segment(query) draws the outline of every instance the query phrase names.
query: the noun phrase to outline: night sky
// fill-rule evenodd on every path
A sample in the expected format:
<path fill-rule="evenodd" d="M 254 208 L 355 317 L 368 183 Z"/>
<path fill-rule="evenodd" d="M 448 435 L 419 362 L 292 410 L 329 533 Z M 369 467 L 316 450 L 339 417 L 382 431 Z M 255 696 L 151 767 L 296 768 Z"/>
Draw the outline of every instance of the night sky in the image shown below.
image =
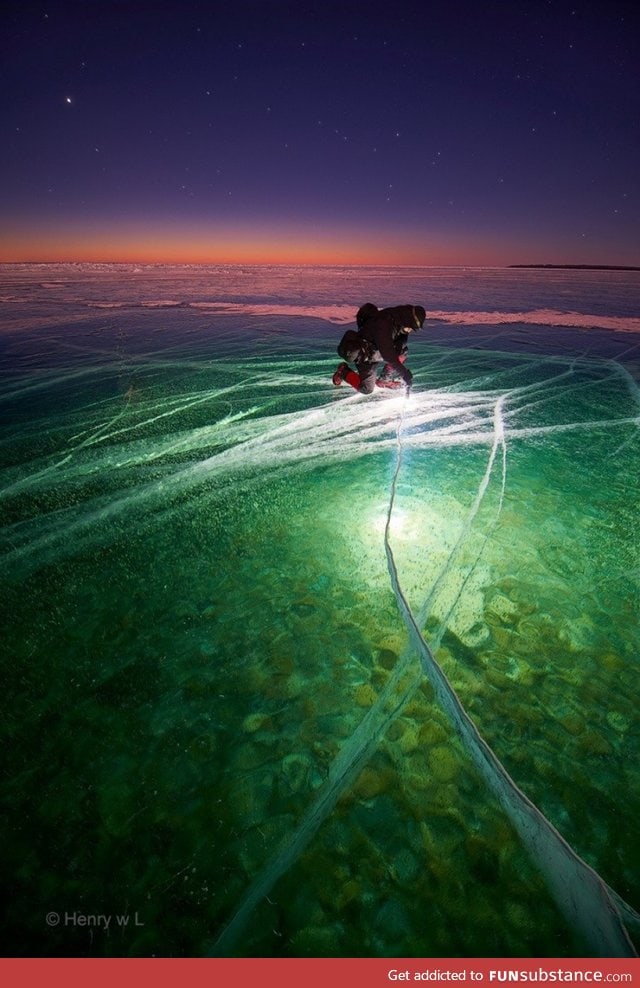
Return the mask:
<path fill-rule="evenodd" d="M 632 2 L 543 0 L 379 2 L 209 0 L 205 2 L 4 2 L 0 16 L 3 148 L 0 154 L 0 261 L 110 260 L 114 261 L 425 264 L 509 264 L 513 263 L 640 264 L 640 15 Z"/>

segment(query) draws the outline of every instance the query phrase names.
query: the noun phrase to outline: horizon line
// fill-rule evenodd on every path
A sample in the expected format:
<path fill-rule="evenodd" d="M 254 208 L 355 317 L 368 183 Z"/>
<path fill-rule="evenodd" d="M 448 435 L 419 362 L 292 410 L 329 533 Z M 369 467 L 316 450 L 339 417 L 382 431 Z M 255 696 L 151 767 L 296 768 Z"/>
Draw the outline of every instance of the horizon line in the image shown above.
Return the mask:
<path fill-rule="evenodd" d="M 519 269 L 556 269 L 640 271 L 640 266 L 635 265 L 594 263 L 548 263 L 542 262 L 520 263 L 476 263 L 469 262 L 430 264 L 395 263 L 327 262 L 241 261 L 186 261 L 102 260 L 94 259 L 72 260 L 29 260 L 23 259 L 10 261 L 0 259 L 0 266 L 23 265 L 84 265 L 129 266 L 136 265 L 148 267 L 168 266 L 173 267 L 241 267 L 342 268 L 346 267 L 361 268 L 414 268 L 421 269 L 444 268 Z"/>

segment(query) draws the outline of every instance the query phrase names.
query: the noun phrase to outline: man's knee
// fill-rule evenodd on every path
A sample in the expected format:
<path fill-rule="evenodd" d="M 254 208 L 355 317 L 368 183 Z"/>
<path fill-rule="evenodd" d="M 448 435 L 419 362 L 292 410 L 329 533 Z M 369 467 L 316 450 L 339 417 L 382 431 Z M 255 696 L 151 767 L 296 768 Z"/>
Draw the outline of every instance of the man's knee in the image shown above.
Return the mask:
<path fill-rule="evenodd" d="M 360 375 L 360 393 L 367 395 L 373 393 L 375 387 L 377 366 L 373 366 L 370 364 L 364 364 L 358 367 Z"/>

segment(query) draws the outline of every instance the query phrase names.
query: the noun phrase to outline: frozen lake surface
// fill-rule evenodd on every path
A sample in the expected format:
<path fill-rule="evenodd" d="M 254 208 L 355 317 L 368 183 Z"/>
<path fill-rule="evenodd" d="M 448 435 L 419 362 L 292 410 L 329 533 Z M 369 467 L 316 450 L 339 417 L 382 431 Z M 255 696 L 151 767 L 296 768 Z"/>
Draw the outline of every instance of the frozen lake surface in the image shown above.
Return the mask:
<path fill-rule="evenodd" d="M 5 927 L 5 953 L 33 955 L 458 956 L 576 956 L 612 953 L 604 934 L 590 937 L 550 878 L 553 833 L 570 848 L 567 860 L 605 896 L 586 921 L 610 918 L 638 944 L 640 841 L 639 674 L 640 272 L 501 269 L 266 268 L 85 265 L 0 265 L 1 451 L 3 599 L 9 604 L 2 642 L 5 702 L 1 741 L 9 757 L 1 785 L 10 908 Z M 367 398 L 331 384 L 338 340 L 362 302 L 425 305 L 428 323 L 410 340 L 411 398 L 381 392 Z M 537 852 L 483 769 L 480 742 L 469 738 L 428 672 L 431 655 L 480 738 L 543 821 Z M 73 915 L 131 916 L 127 924 L 80 926 Z"/>

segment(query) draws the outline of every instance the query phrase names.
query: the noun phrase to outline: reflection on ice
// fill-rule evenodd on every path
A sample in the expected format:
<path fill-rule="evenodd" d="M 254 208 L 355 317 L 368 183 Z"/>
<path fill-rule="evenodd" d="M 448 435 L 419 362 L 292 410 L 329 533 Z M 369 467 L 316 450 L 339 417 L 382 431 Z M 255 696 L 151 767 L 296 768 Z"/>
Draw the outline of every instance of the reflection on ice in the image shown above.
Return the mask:
<path fill-rule="evenodd" d="M 283 321 L 241 311 L 189 333 L 194 307 L 166 307 L 174 332 L 155 339 L 157 310 L 139 307 L 136 337 L 122 307 L 63 338 L 56 330 L 14 339 L 15 368 L 0 392 L 7 427 L 0 444 L 3 572 L 10 611 L 7 739 L 19 755 L 2 794 L 38 834 L 10 832 L 6 852 L 24 862 L 18 902 L 70 897 L 80 881 L 92 894 L 142 903 L 150 910 L 128 951 L 189 953 L 451 955 L 630 953 L 616 909 L 634 926 L 636 864 L 637 779 L 637 491 L 640 415 L 638 386 L 623 363 L 575 349 L 513 350 L 497 324 L 494 343 L 467 349 L 427 334 L 411 344 L 416 385 L 409 399 L 381 393 L 368 398 L 330 386 L 335 328 L 309 319 L 304 338 Z M 23 906 L 15 933 L 27 953 L 40 937 Z M 166 300 L 186 300 L 177 282 L 166 289 Z M 42 293 L 74 293 L 50 279 Z M 514 834 L 519 831 L 536 864 L 526 859 Z M 142 301 L 162 300 L 157 282 Z M 120 285 L 120 303 L 131 297 L 132 286 Z"/>
<path fill-rule="evenodd" d="M 41 511 L 15 522 L 3 535 L 11 547 L 7 557 L 10 564 L 43 565 L 47 552 L 66 545 L 71 535 L 102 544 L 117 532 L 103 523 L 160 501 L 166 503 L 212 480 L 218 498 L 224 498 L 240 477 L 250 484 L 263 472 L 271 476 L 393 451 L 398 413 L 403 415 L 403 441 L 408 451 L 492 445 L 497 411 L 506 441 L 558 436 L 565 432 L 612 432 L 626 443 L 632 442 L 640 415 L 623 413 L 595 418 L 572 415 L 579 393 L 605 393 L 625 376 L 618 365 L 537 360 L 531 363 L 513 361 L 509 368 L 451 385 L 413 393 L 409 399 L 379 395 L 364 401 L 360 396 L 313 395 L 322 381 L 310 376 L 305 362 L 290 362 L 248 377 L 236 361 L 234 371 L 242 381 L 177 395 L 146 398 L 132 389 L 96 409 L 91 404 L 78 420 L 72 413 L 56 423 L 59 449 L 7 470 L 0 496 L 7 499 L 28 492 L 35 498 L 55 481 L 56 489 L 77 491 L 70 507 L 57 507 L 54 514 Z M 13 442 L 22 446 L 38 429 L 37 423 L 14 435 Z M 293 411 L 280 411 L 292 391 L 300 396 Z M 139 380 L 158 366 L 153 362 L 135 367 Z M 48 384 L 53 391 L 68 386 L 67 374 Z M 28 388 L 9 394 L 13 402 L 29 395 Z M 212 424 L 198 424 L 203 416 L 219 416 Z M 90 481 L 101 477 L 99 495 Z M 533 376 L 538 379 L 525 385 L 517 380 Z M 148 467 L 158 478 L 148 480 Z M 483 390 L 466 390 L 483 383 Z M 465 366 L 457 356 L 458 372 Z M 88 497 L 79 494 L 88 484 Z M 587 408 L 598 407 L 597 397 Z M 192 427 L 181 424 L 194 419 Z"/>

